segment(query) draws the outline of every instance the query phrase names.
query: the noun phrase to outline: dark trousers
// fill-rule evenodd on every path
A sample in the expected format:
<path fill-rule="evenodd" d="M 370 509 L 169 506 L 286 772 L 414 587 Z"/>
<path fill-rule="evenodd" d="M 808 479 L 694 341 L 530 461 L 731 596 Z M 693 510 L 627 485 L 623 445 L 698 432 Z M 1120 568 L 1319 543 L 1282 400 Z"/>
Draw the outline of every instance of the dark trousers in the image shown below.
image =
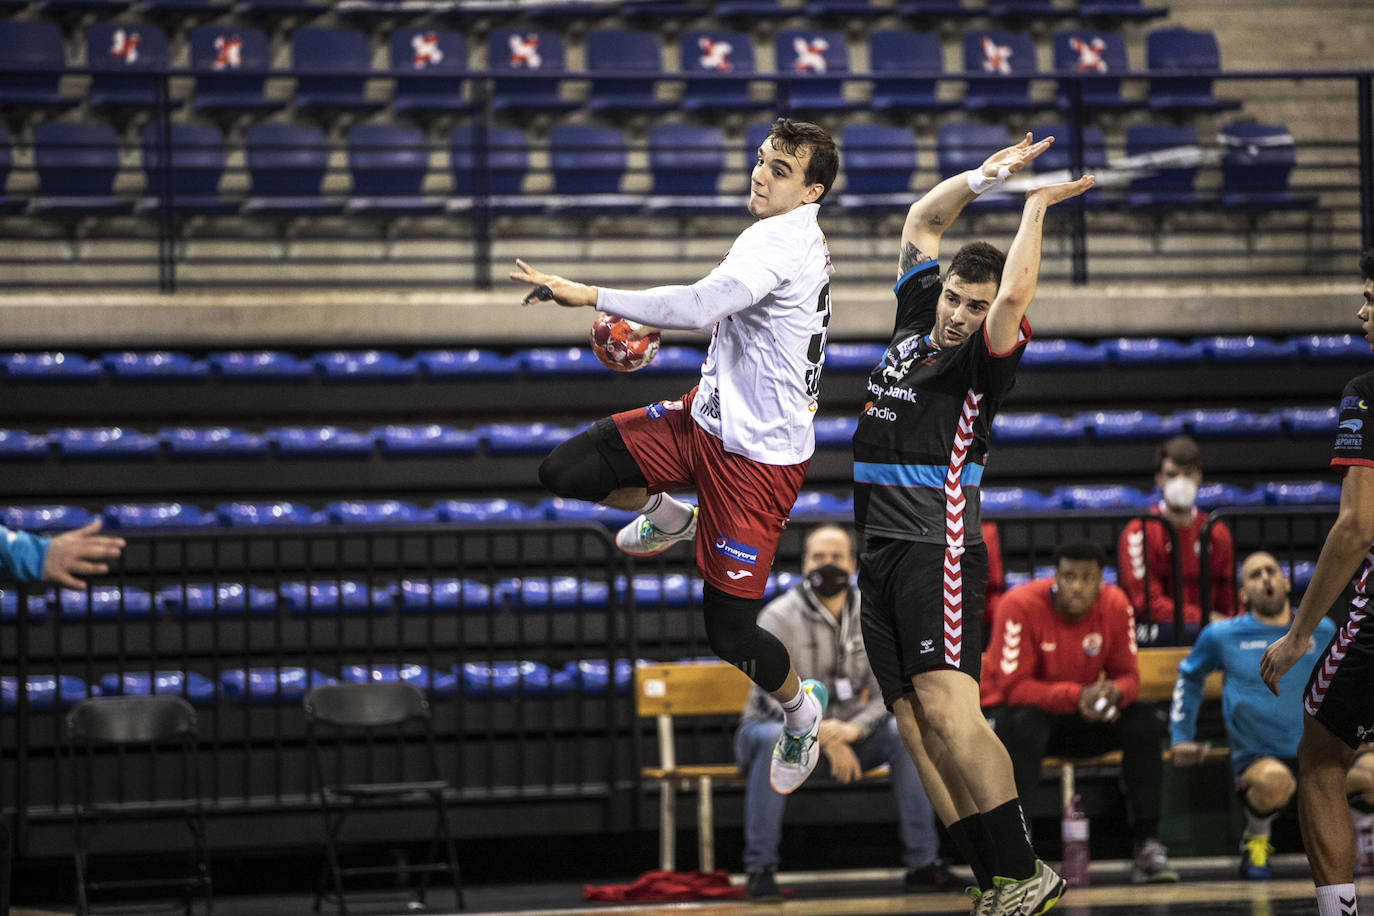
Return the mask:
<path fill-rule="evenodd" d="M 999 708 L 993 716 L 997 733 L 1011 757 L 1017 790 L 1022 799 L 1030 799 L 1039 783 L 1042 758 L 1046 756 L 1087 757 L 1118 749 L 1123 753 L 1123 779 L 1133 821 L 1157 821 L 1160 815 L 1162 769 L 1161 744 L 1164 734 L 1164 723 L 1153 703 L 1135 703 L 1123 709 L 1119 718 L 1112 723 L 1088 723 L 1077 714 L 1055 715 L 1035 706 L 1011 706 Z"/>

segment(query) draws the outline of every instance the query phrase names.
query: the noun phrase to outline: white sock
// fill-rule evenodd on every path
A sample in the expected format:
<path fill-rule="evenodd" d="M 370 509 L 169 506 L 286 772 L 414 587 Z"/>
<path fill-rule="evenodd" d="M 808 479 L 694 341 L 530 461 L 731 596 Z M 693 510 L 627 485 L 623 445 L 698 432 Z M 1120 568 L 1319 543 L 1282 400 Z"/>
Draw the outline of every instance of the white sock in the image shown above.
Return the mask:
<path fill-rule="evenodd" d="M 816 721 L 817 713 L 812 703 L 807 702 L 807 695 L 805 690 L 799 689 L 795 697 L 791 700 L 782 704 L 784 713 L 784 727 L 791 735 L 801 735 L 806 733 Z"/>
<path fill-rule="evenodd" d="M 686 529 L 692 518 L 692 505 L 677 500 L 664 492 L 651 497 L 639 511 L 649 519 L 660 532 L 671 535 L 680 533 Z"/>
<path fill-rule="evenodd" d="M 1316 888 L 1316 892 L 1319 910 L 1319 916 L 1357 916 L 1358 912 L 1357 900 L 1354 883 L 1320 886 Z"/>
<path fill-rule="evenodd" d="M 1277 812 L 1261 817 L 1250 810 L 1247 805 L 1242 805 L 1244 812 L 1246 827 L 1246 833 L 1252 836 L 1269 836 L 1271 831 L 1271 825 Z"/>

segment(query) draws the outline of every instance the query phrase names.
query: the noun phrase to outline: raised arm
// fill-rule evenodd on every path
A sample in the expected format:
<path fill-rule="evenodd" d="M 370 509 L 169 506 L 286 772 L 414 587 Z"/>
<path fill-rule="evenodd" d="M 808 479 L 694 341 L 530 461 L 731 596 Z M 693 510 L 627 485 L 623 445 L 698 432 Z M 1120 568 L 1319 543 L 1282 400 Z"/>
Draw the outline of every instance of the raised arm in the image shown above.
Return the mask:
<path fill-rule="evenodd" d="M 990 156 L 979 169 L 960 173 L 940 182 L 910 207 L 903 229 L 899 259 L 899 276 L 917 264 L 937 258 L 940 239 L 968 203 L 984 190 L 999 184 L 1011 175 L 1017 173 L 1044 151 L 1055 140 L 1052 136 L 1033 143 L 1031 134 L 1027 133 L 1021 141 Z"/>

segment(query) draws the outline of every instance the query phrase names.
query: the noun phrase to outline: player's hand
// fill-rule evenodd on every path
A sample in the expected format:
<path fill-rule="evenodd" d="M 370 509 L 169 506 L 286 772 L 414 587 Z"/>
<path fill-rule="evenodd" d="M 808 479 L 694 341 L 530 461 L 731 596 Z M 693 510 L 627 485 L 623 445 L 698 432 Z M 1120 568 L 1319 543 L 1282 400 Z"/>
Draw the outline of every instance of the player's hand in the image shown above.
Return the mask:
<path fill-rule="evenodd" d="M 818 741 L 823 745 L 833 742 L 842 743 L 848 745 L 858 741 L 861 736 L 859 727 L 841 719 L 828 718 L 823 719 L 818 734 Z"/>
<path fill-rule="evenodd" d="M 1031 132 L 1027 132 L 1023 139 L 1018 143 L 995 153 L 987 158 L 979 169 L 987 179 L 1006 178 L 1020 171 L 1047 149 L 1054 141 L 1054 137 L 1050 136 L 1033 143 Z M 1007 170 L 1006 175 L 1000 175 L 1002 167 Z"/>
<path fill-rule="evenodd" d="M 50 540 L 42 571 L 43 581 L 74 589 L 83 589 L 87 586 L 80 577 L 107 574 L 109 569 L 108 561 L 117 559 L 125 546 L 125 539 L 99 535 L 102 523 L 99 517 L 84 526 L 58 535 Z"/>
<path fill-rule="evenodd" d="M 1083 686 L 1080 692 L 1078 704 L 1078 710 L 1080 715 L 1085 721 L 1094 723 L 1104 721 L 1107 708 L 1103 693 L 1102 686 L 1104 682 L 1099 681 L 1095 683 Z"/>
<path fill-rule="evenodd" d="M 1203 762 L 1208 747 L 1206 743 L 1187 741 L 1189 742 L 1178 742 L 1171 745 L 1171 759 L 1174 766 L 1187 767 L 1195 766 Z"/>
<path fill-rule="evenodd" d="M 515 263 L 517 269 L 509 274 L 509 279 L 530 284 L 534 288 L 521 303 L 526 305 L 536 301 L 546 301 L 550 299 L 560 305 L 568 307 L 594 307 L 597 302 L 597 288 L 568 280 L 559 276 L 538 271 L 522 260 L 518 258 Z"/>
<path fill-rule="evenodd" d="M 862 768 L 856 754 L 850 745 L 842 742 L 833 742 L 829 744 L 822 744 L 822 750 L 826 756 L 829 763 L 832 777 L 840 783 L 848 783 L 862 776 Z"/>
<path fill-rule="evenodd" d="M 1074 181 L 1047 185 L 1033 189 L 1027 192 L 1027 204 L 1042 202 L 1047 207 L 1083 194 L 1095 184 L 1095 177 L 1091 175 L 1086 175 Z"/>
<path fill-rule="evenodd" d="M 1306 651 L 1307 641 L 1300 643 L 1293 636 L 1291 630 L 1267 648 L 1260 662 L 1260 677 L 1275 696 L 1279 696 L 1279 682 L 1283 675 L 1294 666 Z"/>

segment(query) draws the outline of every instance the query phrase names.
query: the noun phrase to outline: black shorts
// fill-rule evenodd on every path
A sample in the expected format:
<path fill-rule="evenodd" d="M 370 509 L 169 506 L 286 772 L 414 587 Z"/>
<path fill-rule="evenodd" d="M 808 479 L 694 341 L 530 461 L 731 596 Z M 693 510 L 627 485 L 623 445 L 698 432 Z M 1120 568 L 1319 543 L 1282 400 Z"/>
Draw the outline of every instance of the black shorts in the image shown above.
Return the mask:
<path fill-rule="evenodd" d="M 859 585 L 862 598 L 861 617 L 865 648 L 888 707 L 905 693 L 912 691 L 911 676 L 932 670 L 945 669 L 961 670 L 977 680 L 980 676 L 982 644 L 981 627 L 988 576 L 987 550 L 983 542 L 966 546 L 960 557 L 947 556 L 944 545 L 870 536 L 860 560 Z"/>
<path fill-rule="evenodd" d="M 1361 597 L 1357 597 L 1344 624 L 1337 631 L 1310 675 L 1304 697 L 1304 710 L 1352 749 L 1374 738 L 1374 625 Z"/>

